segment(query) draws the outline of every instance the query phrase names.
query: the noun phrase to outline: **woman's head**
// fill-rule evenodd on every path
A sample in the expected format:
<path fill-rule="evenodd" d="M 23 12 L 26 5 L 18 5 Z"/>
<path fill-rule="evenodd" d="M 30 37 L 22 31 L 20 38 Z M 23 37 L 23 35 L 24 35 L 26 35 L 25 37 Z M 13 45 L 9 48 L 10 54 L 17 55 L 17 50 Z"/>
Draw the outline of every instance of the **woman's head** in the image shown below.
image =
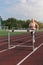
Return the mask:
<path fill-rule="evenodd" d="M 34 18 L 32 18 L 32 22 L 34 22 Z"/>

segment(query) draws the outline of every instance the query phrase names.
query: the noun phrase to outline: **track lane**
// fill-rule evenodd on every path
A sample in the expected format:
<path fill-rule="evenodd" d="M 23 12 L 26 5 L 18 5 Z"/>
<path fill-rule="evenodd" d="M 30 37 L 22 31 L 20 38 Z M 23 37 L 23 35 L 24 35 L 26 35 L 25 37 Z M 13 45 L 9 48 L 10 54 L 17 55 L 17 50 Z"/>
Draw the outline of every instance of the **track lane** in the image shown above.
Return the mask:
<path fill-rule="evenodd" d="M 40 46 L 40 48 L 38 48 L 36 52 L 33 53 L 30 57 L 28 57 L 23 63 L 19 64 L 19 65 L 43 65 L 43 52 L 42 52 L 43 51 L 43 45 Z M 18 65 L 18 64 L 17 64 Z"/>
<path fill-rule="evenodd" d="M 22 47 L 17 47 L 11 50 L 8 50 L 2 53 L 0 53 L 0 65 L 16 65 L 21 59 L 23 59 L 27 54 L 29 54 L 32 50 L 30 50 L 30 48 L 22 48 Z M 41 44 L 41 42 L 42 42 L 43 38 L 42 37 L 43 37 L 43 36 L 40 37 L 40 39 L 38 38 L 38 43 L 37 43 L 37 41 L 36 41 L 36 46 L 38 46 L 39 45 L 39 42 Z M 40 42 L 40 39 L 41 39 L 41 42 Z M 42 38 L 42 39 L 41 38 Z M 37 44 L 38 44 L 38 45 Z"/>

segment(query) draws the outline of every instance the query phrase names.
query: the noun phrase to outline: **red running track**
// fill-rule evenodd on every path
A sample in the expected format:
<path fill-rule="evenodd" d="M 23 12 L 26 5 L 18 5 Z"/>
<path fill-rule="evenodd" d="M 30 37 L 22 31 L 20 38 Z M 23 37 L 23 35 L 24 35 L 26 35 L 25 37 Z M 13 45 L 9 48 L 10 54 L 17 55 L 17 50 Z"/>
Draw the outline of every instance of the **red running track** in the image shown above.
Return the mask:
<path fill-rule="evenodd" d="M 12 49 L 0 53 L 0 65 L 17 65 L 23 58 L 25 58 L 26 56 L 32 52 L 32 49 L 31 48 L 25 48 L 25 47 L 16 47 Z M 21 65 L 43 65 L 43 62 L 42 61 L 43 61 L 43 50 L 42 49 L 43 49 L 43 46 L 41 46 L 39 49 L 35 51 L 35 52 L 22 63 L 21 63 Z M 37 34 L 36 38 L 35 47 L 40 45 L 40 44 L 43 43 L 43 32 Z M 27 44 L 26 42 L 25 44 Z M 39 36 L 39 35 L 41 35 Z M 30 37 L 30 36 L 29 36 Z M 14 38 L 13 39 L 14 39 Z M 31 39 L 31 38 L 30 38 Z M 30 43 L 30 42 L 29 42 Z M 1 44 L 1 43 L 0 44 Z M 3 47 L 3 46 L 2 46 Z M 29 64 L 30 63 L 30 64 Z"/>
<path fill-rule="evenodd" d="M 32 40 L 31 40 L 31 35 L 27 33 L 27 34 L 20 34 L 20 35 L 12 36 L 10 37 L 10 39 L 11 40 L 10 43 L 11 43 L 11 45 L 23 44 L 24 43 L 27 44 L 27 43 L 30 43 L 31 44 L 32 43 Z M 8 48 L 8 37 L 5 36 L 5 37 L 0 37 L 0 50 L 2 50 Z M 42 35 L 42 32 L 40 32 L 35 34 L 36 37 L 37 37 L 39 36 Z M 37 36 L 37 35 L 39 35 Z M 40 37 L 39 38 L 40 38 Z"/>
<path fill-rule="evenodd" d="M 43 65 L 43 45 L 37 50 L 35 51 L 37 52 L 35 52 L 22 63 L 20 64 L 23 65 Z"/>

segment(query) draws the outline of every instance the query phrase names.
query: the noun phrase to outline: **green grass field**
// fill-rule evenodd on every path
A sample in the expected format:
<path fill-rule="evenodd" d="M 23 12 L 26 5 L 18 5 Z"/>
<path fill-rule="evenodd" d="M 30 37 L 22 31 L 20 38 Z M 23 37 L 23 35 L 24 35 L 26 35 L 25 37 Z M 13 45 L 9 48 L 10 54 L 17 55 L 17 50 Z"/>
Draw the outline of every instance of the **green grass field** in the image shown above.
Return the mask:
<path fill-rule="evenodd" d="M 27 32 L 9 32 L 4 30 L 0 30 L 0 36 L 8 36 L 8 33 L 10 33 L 10 35 L 14 35 L 23 34 Z"/>
<path fill-rule="evenodd" d="M 8 34 L 8 32 L 4 30 L 0 30 L 0 36 L 7 36 Z"/>

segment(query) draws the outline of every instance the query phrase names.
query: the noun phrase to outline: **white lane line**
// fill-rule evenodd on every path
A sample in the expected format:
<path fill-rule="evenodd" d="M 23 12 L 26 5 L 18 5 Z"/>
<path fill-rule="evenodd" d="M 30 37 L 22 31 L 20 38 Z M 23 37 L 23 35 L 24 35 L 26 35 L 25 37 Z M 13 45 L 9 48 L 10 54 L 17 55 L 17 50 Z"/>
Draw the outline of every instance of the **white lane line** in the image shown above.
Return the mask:
<path fill-rule="evenodd" d="M 37 47 L 29 54 L 18 63 L 16 64 L 19 65 L 22 63 L 29 57 L 37 50 L 43 45 L 43 43 L 42 43 Z"/>
<path fill-rule="evenodd" d="M 5 49 L 1 51 L 0 52 L 0 53 L 8 50 L 9 49 Z"/>
<path fill-rule="evenodd" d="M 32 39 L 31 40 L 30 39 L 24 42 L 24 43 L 19 43 L 19 44 L 17 44 L 17 47 L 19 45 L 25 44 L 26 42 L 29 42 L 32 41 Z M 36 37 L 36 39 L 41 37 L 40 36 L 39 37 Z M 14 45 L 11 45 L 11 46 L 14 46 Z M 15 46 L 16 46 L 16 45 Z"/>
<path fill-rule="evenodd" d="M 25 44 L 23 43 L 20 44 L 20 43 L 16 46 L 17 45 L 10 45 L 13 46 L 13 47 L 8 48 L 11 49 L 15 48 L 20 45 Z M 0 53 L 8 50 L 9 49 L 5 49 L 1 51 L 0 52 Z M 29 41 L 25 41 L 28 42 L 32 40 L 27 40 Z M 39 38 L 39 37 L 38 36 L 38 38 Z"/>
<path fill-rule="evenodd" d="M 7 51 L 9 49 L 3 49 L 5 50 L 1 50 L 0 53 Z M 15 48 L 17 46 L 12 46 L 14 47 L 10 47 L 9 50 Z"/>

